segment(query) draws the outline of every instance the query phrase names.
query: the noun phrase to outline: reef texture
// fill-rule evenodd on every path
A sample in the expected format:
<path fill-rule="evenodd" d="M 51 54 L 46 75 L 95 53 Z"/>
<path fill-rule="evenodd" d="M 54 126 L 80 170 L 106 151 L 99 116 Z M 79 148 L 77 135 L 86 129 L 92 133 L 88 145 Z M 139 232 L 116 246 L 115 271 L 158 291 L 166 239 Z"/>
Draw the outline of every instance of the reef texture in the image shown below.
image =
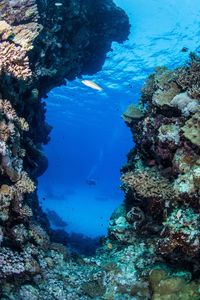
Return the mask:
<path fill-rule="evenodd" d="M 115 300 L 128 299 L 148 300 L 200 300 L 200 240 L 200 219 L 199 214 L 200 176 L 200 59 L 193 54 L 188 65 L 173 71 L 160 67 L 148 79 L 142 90 L 139 108 L 132 105 L 124 113 L 123 118 L 133 133 L 135 146 L 128 156 L 128 163 L 122 168 L 122 187 L 125 192 L 125 202 L 112 215 L 109 228 L 109 236 L 105 239 L 94 257 L 82 258 L 77 255 L 72 256 L 63 245 L 51 241 L 56 234 L 51 231 L 48 222 L 38 203 L 36 190 L 38 178 L 49 165 L 42 151 L 42 145 L 48 142 L 51 128 L 45 121 L 45 103 L 41 100 L 51 88 L 83 74 L 91 74 L 99 70 L 113 41 L 121 42 L 127 38 L 129 30 L 129 22 L 124 12 L 115 6 L 111 0 L 63 0 L 59 1 L 25 0 L 1 0 L 0 5 L 0 244 L 0 299 L 5 300 L 41 300 L 94 299 Z"/>
<path fill-rule="evenodd" d="M 54 254 L 55 258 L 48 254 L 53 251 L 50 236 L 51 231 L 46 217 L 43 213 L 38 203 L 36 191 L 38 177 L 44 172 L 48 165 L 47 159 L 42 152 L 42 146 L 48 142 L 51 128 L 45 121 L 45 103 L 41 100 L 52 87 L 65 83 L 65 79 L 73 79 L 77 76 L 88 73 L 92 74 L 101 68 L 107 53 L 111 48 L 112 41 L 122 42 L 127 38 L 129 31 L 129 22 L 125 13 L 110 0 L 99 1 L 87 0 L 80 1 L 76 0 L 47 1 L 41 0 L 0 0 L 0 7 L 0 299 L 66 299 L 61 295 L 56 297 L 48 295 L 48 291 L 44 288 L 47 298 L 37 296 L 37 288 L 29 284 L 39 278 L 43 278 L 46 264 L 52 267 L 56 264 L 56 255 L 62 257 L 62 249 L 57 247 Z M 53 279 L 49 278 L 49 285 L 54 289 Z M 18 290 L 16 295 L 13 287 Z M 21 289 L 16 288 L 21 285 Z"/>
<path fill-rule="evenodd" d="M 199 284 L 198 280 L 200 273 L 200 148 L 200 59 L 192 53 L 189 62 L 186 66 L 171 71 L 166 68 L 157 68 L 154 74 L 150 75 L 142 89 L 140 103 L 137 107 L 130 106 L 122 116 L 126 123 L 130 127 L 135 143 L 133 150 L 128 155 L 128 162 L 122 169 L 122 188 L 125 193 L 125 202 L 113 215 L 110 222 L 109 234 L 112 242 L 127 245 L 135 244 L 141 237 L 146 245 L 146 251 L 149 252 L 149 244 L 153 248 L 154 260 L 152 266 L 161 265 L 171 269 L 190 273 L 190 285 L 197 288 L 195 294 L 188 294 L 185 289 L 189 288 L 188 284 L 178 277 L 167 281 L 161 278 L 164 274 L 156 280 L 156 288 L 152 282 L 152 276 L 162 271 L 157 271 L 150 275 L 150 286 L 152 299 L 200 299 Z M 175 293 L 176 287 L 181 286 L 185 290 Z"/>

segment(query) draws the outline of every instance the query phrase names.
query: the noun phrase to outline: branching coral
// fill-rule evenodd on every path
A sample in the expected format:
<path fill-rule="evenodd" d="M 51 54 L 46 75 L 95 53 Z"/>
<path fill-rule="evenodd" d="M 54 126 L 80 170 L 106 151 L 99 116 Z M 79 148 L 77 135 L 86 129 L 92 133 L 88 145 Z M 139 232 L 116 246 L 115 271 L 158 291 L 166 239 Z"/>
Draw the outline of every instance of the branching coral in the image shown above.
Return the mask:
<path fill-rule="evenodd" d="M 2 100 L 1 98 L 0 103 L 0 109 L 1 113 L 5 115 L 8 120 L 13 121 L 17 120 L 17 115 L 11 104 L 8 100 Z"/>
<path fill-rule="evenodd" d="M 21 48 L 21 46 L 17 46 L 15 43 L 11 42 L 3 41 L 5 42 L 0 42 L 0 75 L 4 73 L 8 75 L 10 75 L 16 77 L 16 78 L 25 80 L 31 77 L 32 75 L 29 64 L 29 60 L 26 51 Z"/>
<path fill-rule="evenodd" d="M 21 174 L 23 167 L 23 154 L 20 148 L 21 131 L 28 131 L 29 127 L 28 123 L 26 122 L 24 118 L 19 118 L 16 113 L 11 104 L 8 100 L 0 100 L 0 113 L 2 118 L 4 118 L 0 123 L 0 144 L 1 142 L 0 152 L 2 161 L 1 170 L 2 174 L 6 173 L 9 176 L 10 180 L 14 182 L 20 179 Z"/>
<path fill-rule="evenodd" d="M 142 171 L 128 172 L 123 175 L 122 175 L 121 179 L 125 186 L 125 188 L 127 187 L 133 191 L 135 195 L 144 198 L 157 198 L 165 200 L 168 200 L 173 199 L 174 195 L 174 191 L 169 183 L 165 178 L 160 176 L 153 171 L 146 169 L 148 170 Z"/>
<path fill-rule="evenodd" d="M 5 40 L 9 38 L 11 35 L 12 37 L 12 27 L 5 21 L 0 21 L 0 34 L 1 40 Z"/>
<path fill-rule="evenodd" d="M 38 8 L 35 0 L 22 0 L 18 1 L 14 0 L 10 1 L 6 0 L 2 0 L 0 8 L 1 8 L 1 18 L 10 24 L 15 24 L 26 23 L 31 21 L 33 22 L 37 22 L 39 17 L 38 12 Z"/>
<path fill-rule="evenodd" d="M 29 193 L 34 192 L 35 188 L 34 182 L 29 178 L 27 173 L 26 172 L 22 172 L 21 174 L 21 178 L 15 183 L 15 187 L 17 191 L 17 192 L 22 193 Z"/>
<path fill-rule="evenodd" d="M 42 26 L 37 23 L 29 23 L 27 24 L 19 25 L 13 28 L 13 39 L 12 39 L 14 43 L 21 46 L 24 51 L 29 51 L 33 49 L 34 47 L 32 41 L 36 39 L 42 29 Z"/>

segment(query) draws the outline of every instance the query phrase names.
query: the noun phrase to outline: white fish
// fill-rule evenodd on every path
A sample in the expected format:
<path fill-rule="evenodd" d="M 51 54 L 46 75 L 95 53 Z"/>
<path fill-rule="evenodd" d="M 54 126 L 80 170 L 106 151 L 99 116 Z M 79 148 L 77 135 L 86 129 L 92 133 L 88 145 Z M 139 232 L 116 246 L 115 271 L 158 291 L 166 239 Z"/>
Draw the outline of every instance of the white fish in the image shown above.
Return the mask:
<path fill-rule="evenodd" d="M 63 4 L 59 2 L 56 2 L 55 5 L 57 7 L 64 5 Z"/>
<path fill-rule="evenodd" d="M 178 211 L 176 215 L 177 219 L 179 220 L 181 218 L 182 214 L 181 210 L 178 210 Z"/>
<path fill-rule="evenodd" d="M 85 85 L 91 88 L 96 90 L 101 91 L 104 89 L 102 88 L 94 82 L 89 80 L 82 80 L 81 82 Z"/>

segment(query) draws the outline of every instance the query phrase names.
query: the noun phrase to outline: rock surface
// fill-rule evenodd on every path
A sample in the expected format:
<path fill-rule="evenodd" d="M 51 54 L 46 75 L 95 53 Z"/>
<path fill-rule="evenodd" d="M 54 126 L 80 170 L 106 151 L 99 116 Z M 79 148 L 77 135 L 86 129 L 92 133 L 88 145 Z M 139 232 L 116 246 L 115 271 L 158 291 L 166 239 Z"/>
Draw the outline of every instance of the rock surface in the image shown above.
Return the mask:
<path fill-rule="evenodd" d="M 0 293 L 0 298 L 8 297 L 10 299 L 38 299 L 38 290 L 29 285 L 40 277 L 47 263 L 53 267 L 55 263 L 54 258 L 48 257 L 46 262 L 45 253 L 52 246 L 49 236 L 50 230 L 48 222 L 38 203 L 36 191 L 37 177 L 43 173 L 48 165 L 47 160 L 42 152 L 42 145 L 48 143 L 51 127 L 45 121 L 46 104 L 42 99 L 51 88 L 65 83 L 65 79 L 71 80 L 83 74 L 91 74 L 100 70 L 113 41 L 120 43 L 127 39 L 129 32 L 129 21 L 125 13 L 110 0 L 99 1 L 87 0 L 80 1 L 76 0 L 47 1 L 41 0 L 1 0 L 0 5 L 0 280 L 1 284 Z M 17 295 L 13 296 L 18 285 L 22 285 L 26 282 L 30 283 L 22 287 Z M 12 282 L 12 293 L 9 286 L 7 282 Z M 59 256 L 61 250 L 56 250 Z M 60 296 L 60 299 L 66 299 Z"/>
<path fill-rule="evenodd" d="M 85 258 L 70 255 L 65 247 L 51 241 L 51 231 L 46 217 L 39 206 L 35 189 L 37 185 L 37 177 L 44 171 L 48 164 L 42 152 L 42 145 L 48 142 L 51 128 L 45 121 L 45 103 L 41 100 L 51 88 L 83 74 L 92 74 L 101 68 L 112 41 L 121 42 L 126 39 L 129 31 L 129 24 L 125 13 L 114 5 L 111 0 L 63 0 L 59 1 L 29 0 L 2 0 L 0 6 L 0 199 L 0 298 L 14 300 L 94 299 L 115 300 L 121 299 L 156 300 L 200 300 L 199 283 L 200 234 L 199 205 L 200 167 L 199 123 L 200 115 L 200 59 L 193 54 L 188 65 L 172 71 L 160 67 L 148 79 L 143 89 L 139 108 L 130 106 L 123 116 L 133 135 L 136 145 L 128 156 L 128 163 L 122 169 L 122 187 L 125 192 L 125 202 L 113 214 L 110 221 L 108 238 L 103 241 L 95 257 Z"/>

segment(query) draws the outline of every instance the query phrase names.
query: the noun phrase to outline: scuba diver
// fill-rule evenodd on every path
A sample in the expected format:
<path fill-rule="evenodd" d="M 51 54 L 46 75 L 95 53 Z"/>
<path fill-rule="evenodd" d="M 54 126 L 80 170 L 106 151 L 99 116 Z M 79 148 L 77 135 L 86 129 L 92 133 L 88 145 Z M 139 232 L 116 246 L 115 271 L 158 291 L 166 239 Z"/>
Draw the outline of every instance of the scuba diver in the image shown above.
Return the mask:
<path fill-rule="evenodd" d="M 90 186 L 96 186 L 96 181 L 93 179 L 86 179 L 86 183 Z"/>

